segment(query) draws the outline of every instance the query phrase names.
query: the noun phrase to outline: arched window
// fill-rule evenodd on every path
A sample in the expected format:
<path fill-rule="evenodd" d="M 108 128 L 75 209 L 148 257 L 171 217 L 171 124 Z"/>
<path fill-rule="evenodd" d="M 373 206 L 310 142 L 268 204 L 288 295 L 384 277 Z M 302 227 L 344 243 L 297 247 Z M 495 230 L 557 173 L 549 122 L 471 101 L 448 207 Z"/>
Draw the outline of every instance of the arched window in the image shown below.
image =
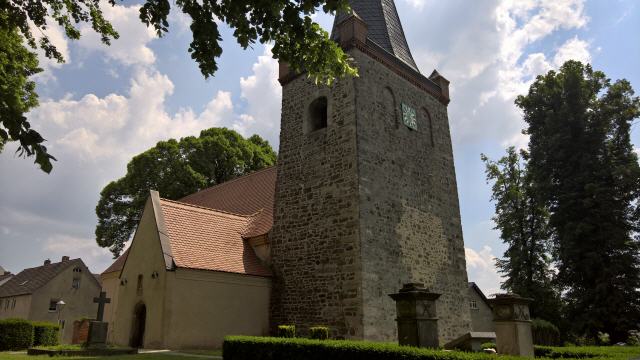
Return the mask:
<path fill-rule="evenodd" d="M 434 131 L 433 122 L 431 116 L 429 112 L 426 108 L 422 108 L 422 116 L 426 125 L 425 128 L 426 135 L 430 145 L 433 147 L 435 146 L 435 142 Z"/>
<path fill-rule="evenodd" d="M 304 132 L 309 133 L 327 127 L 328 113 L 327 115 L 328 103 L 327 98 L 323 96 L 316 99 L 310 104 L 308 109 L 307 120 L 305 124 Z"/>
<path fill-rule="evenodd" d="M 142 295 L 143 291 L 143 275 L 141 274 L 139 274 L 137 280 L 137 295 Z"/>
<path fill-rule="evenodd" d="M 394 128 L 397 128 L 397 124 L 396 105 L 395 97 L 392 91 L 388 86 L 383 89 L 382 100 L 384 109 L 383 114 L 386 122 Z"/>

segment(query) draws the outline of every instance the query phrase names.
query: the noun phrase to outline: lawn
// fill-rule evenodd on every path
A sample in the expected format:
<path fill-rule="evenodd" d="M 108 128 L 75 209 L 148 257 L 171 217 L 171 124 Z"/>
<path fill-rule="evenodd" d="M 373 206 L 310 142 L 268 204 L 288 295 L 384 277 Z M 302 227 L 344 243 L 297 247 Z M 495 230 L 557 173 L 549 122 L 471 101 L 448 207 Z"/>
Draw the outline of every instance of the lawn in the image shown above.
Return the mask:
<path fill-rule="evenodd" d="M 114 356 L 92 357 L 63 357 L 57 356 L 50 359 L 61 359 L 80 360 L 84 359 L 99 360 L 207 360 L 200 357 L 191 357 L 183 355 L 175 355 L 167 353 L 154 353 L 150 354 L 142 354 L 132 355 Z M 0 352 L 0 360 L 46 360 L 50 358 L 48 355 L 37 356 L 29 356 L 24 353 L 19 354 L 7 352 Z M 213 352 L 209 352 L 205 355 L 219 355 Z M 200 353 L 200 354 L 204 355 L 206 354 Z"/>

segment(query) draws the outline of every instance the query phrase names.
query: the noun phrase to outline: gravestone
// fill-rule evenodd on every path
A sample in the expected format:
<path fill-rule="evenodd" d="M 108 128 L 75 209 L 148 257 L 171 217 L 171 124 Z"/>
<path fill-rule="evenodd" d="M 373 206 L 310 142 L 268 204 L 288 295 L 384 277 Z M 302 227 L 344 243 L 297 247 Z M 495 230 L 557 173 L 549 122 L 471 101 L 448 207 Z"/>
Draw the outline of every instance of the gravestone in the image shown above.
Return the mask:
<path fill-rule="evenodd" d="M 399 344 L 409 346 L 435 348 L 439 347 L 439 337 L 437 321 L 436 301 L 442 294 L 432 293 L 425 289 L 423 284 L 417 283 L 409 283 L 402 286 L 398 293 L 389 295 L 396 303 L 398 335 Z"/>
<path fill-rule="evenodd" d="M 103 321 L 104 309 L 104 304 L 110 303 L 110 299 L 106 297 L 106 292 L 100 292 L 100 297 L 95 297 L 93 301 L 98 304 L 98 311 L 96 321 L 91 321 L 89 325 L 89 329 L 87 343 L 88 347 L 93 347 L 93 348 L 106 346 L 106 341 L 108 329 L 108 323 Z"/>
<path fill-rule="evenodd" d="M 534 357 L 534 353 L 529 306 L 532 299 L 520 297 L 518 294 L 499 294 L 494 298 L 488 300 L 492 307 L 495 327 L 497 350 L 499 354 L 512 355 L 528 357 Z"/>

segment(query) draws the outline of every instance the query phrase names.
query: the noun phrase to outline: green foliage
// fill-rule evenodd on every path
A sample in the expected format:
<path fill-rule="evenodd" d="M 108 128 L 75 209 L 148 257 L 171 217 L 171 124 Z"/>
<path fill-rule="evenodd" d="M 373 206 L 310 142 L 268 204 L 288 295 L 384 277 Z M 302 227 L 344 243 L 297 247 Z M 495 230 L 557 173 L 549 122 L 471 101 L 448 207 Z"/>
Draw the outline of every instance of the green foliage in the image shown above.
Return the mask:
<path fill-rule="evenodd" d="M 295 338 L 296 336 L 296 329 L 295 325 L 279 325 L 278 328 L 278 336 L 282 338 Z"/>
<path fill-rule="evenodd" d="M 314 327 L 310 327 L 309 332 L 310 330 L 310 338 L 313 339 L 321 340 L 325 340 L 329 338 L 329 328 L 324 326 L 312 326 Z"/>
<path fill-rule="evenodd" d="M 640 98 L 636 97 L 629 82 L 623 79 L 612 83 L 604 74 L 576 61 L 568 61 L 560 69 L 538 77 L 531 86 L 527 95 L 518 97 L 516 103 L 523 112 L 527 126 L 526 133 L 530 135 L 528 168 L 536 188 L 550 212 L 549 222 L 558 272 L 556 280 L 561 287 L 566 305 L 565 315 L 575 334 L 585 334 L 590 338 L 596 338 L 598 330 L 610 334 L 612 342 L 625 341 L 629 330 L 635 328 L 640 321 L 640 245 L 637 237 L 640 221 L 638 202 L 640 195 L 640 167 L 630 139 L 630 129 L 633 122 L 640 114 Z"/>
<path fill-rule="evenodd" d="M 140 219 L 144 205 L 151 189 L 159 191 L 163 198 L 175 200 L 200 190 L 275 164 L 276 156 L 269 143 L 256 135 L 246 139 L 236 132 L 225 128 L 213 128 L 202 131 L 199 137 L 187 137 L 177 141 L 173 139 L 159 142 L 152 148 L 134 157 L 127 165 L 127 172 L 125 176 L 108 184 L 101 192 L 96 211 L 99 221 L 95 231 L 98 244 L 103 247 L 109 247 L 114 256 L 118 256 L 133 233 Z"/>
<path fill-rule="evenodd" d="M 552 273 L 550 269 L 551 258 L 549 254 L 550 247 L 549 238 L 548 213 L 544 203 L 537 192 L 527 166 L 528 154 L 524 151 L 517 152 L 513 146 L 507 149 L 507 155 L 494 162 L 484 155 L 480 156 L 485 163 L 487 182 L 492 182 L 492 200 L 495 204 L 495 215 L 493 219 L 502 239 L 508 246 L 503 258 L 496 261 L 497 267 L 506 279 L 502 284 L 503 289 L 535 300 L 530 306 L 531 316 L 554 319 L 559 317 L 560 300 L 558 292 L 552 284 Z"/>
<path fill-rule="evenodd" d="M 481 348 L 482 350 L 487 349 L 493 349 L 495 350 L 497 348 L 495 343 L 491 342 L 481 343 Z"/>
<path fill-rule="evenodd" d="M 34 338 L 34 328 L 33 324 L 26 320 L 22 319 L 8 319 L 4 320 L 0 320 L 0 351 L 15 350 L 21 350 L 29 348 L 33 344 Z"/>
<path fill-rule="evenodd" d="M 223 345 L 223 356 L 225 360 L 277 360 L 281 359 L 294 360 L 365 360 L 486 360 L 495 359 L 495 355 L 454 351 L 450 351 L 402 346 L 396 344 L 359 341 L 331 340 L 319 340 L 299 338 L 279 338 L 233 336 L 225 338 Z M 521 358 L 506 355 L 499 357 L 503 360 L 513 360 Z"/>
<path fill-rule="evenodd" d="M 601 345 L 609 345 L 610 343 L 610 337 L 608 333 L 598 332 L 597 335 L 598 344 Z"/>
<path fill-rule="evenodd" d="M 640 354 L 640 347 L 626 346 L 610 346 L 606 347 L 600 346 L 574 346 L 558 347 L 536 346 L 534 348 L 536 358 L 544 358 L 557 359 L 561 358 L 566 359 L 608 359 L 627 360 L 637 358 Z"/>
<path fill-rule="evenodd" d="M 548 321 L 541 319 L 533 319 L 531 324 L 532 328 L 533 343 L 537 345 L 544 345 L 549 346 L 560 345 L 561 341 L 560 334 L 558 327 Z"/>
<path fill-rule="evenodd" d="M 34 332 L 34 339 L 33 346 L 54 346 L 58 345 L 60 327 L 56 324 L 43 322 L 33 322 Z"/>
<path fill-rule="evenodd" d="M 0 93 L 0 153 L 7 141 L 17 141 L 19 145 L 17 153 L 22 156 L 35 156 L 35 161 L 44 172 L 50 172 L 52 167 L 51 160 L 55 160 L 47 151 L 46 147 L 42 144 L 45 140 L 37 131 L 33 130 L 25 115 L 29 111 L 38 105 L 38 97 L 35 91 L 35 82 L 28 78 L 42 71 L 38 66 L 37 55 L 22 45 L 23 39 L 18 27 L 14 24 L 11 17 L 4 8 L 0 5 L 0 89 L 3 89 Z"/>
<path fill-rule="evenodd" d="M 217 60 L 222 54 L 221 38 L 217 23 L 224 22 L 234 30 L 233 34 L 239 44 L 245 49 L 256 43 L 273 43 L 272 53 L 274 58 L 286 63 L 295 71 L 305 72 L 317 82 L 331 83 L 335 77 L 357 76 L 357 70 L 348 56 L 312 18 L 317 12 L 334 13 L 338 11 L 348 11 L 348 0 L 264 1 L 179 0 L 173 3 L 167 0 L 144 0 L 140 12 L 140 20 L 148 26 L 152 26 L 160 37 L 169 30 L 168 17 L 172 4 L 190 18 L 193 38 L 188 50 L 205 77 L 213 76 L 218 69 Z M 102 43 L 108 45 L 120 35 L 104 17 L 101 7 L 107 4 L 116 5 L 116 0 L 16 0 L 3 2 L 0 6 L 0 89 L 0 152 L 4 141 L 19 141 L 18 154 L 26 156 L 35 156 L 35 162 L 48 174 L 52 169 L 51 160 L 55 160 L 43 145 L 44 139 L 40 134 L 31 128 L 25 114 L 39 103 L 34 84 L 29 77 L 42 71 L 38 66 L 38 60 L 33 50 L 40 48 L 47 58 L 54 59 L 60 63 L 65 62 L 62 54 L 51 41 L 46 31 L 49 26 L 61 26 L 69 39 L 78 40 L 81 35 L 80 29 L 86 22 L 99 35 Z"/>
<path fill-rule="evenodd" d="M 628 332 L 628 337 L 626 343 L 626 344 L 632 346 L 640 346 L 640 331 L 636 330 L 631 330 L 629 331 Z"/>

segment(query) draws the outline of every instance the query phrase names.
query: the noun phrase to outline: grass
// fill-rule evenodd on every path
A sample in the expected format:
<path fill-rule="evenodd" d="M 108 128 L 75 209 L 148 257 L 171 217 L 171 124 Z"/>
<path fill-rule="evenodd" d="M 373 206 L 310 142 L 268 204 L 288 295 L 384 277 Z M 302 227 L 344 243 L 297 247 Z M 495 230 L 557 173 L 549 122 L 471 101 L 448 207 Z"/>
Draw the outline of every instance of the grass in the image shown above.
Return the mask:
<path fill-rule="evenodd" d="M 26 353 L 20 354 L 5 352 L 0 352 L 0 360 L 36 360 L 59 359 L 80 360 L 84 359 L 99 360 L 175 360 L 200 359 L 195 357 L 191 358 L 183 355 L 159 354 L 143 354 L 131 355 L 113 356 L 91 357 L 78 356 L 68 357 L 57 356 L 52 358 L 46 355 L 36 356 L 28 356 Z"/>
<path fill-rule="evenodd" d="M 177 350 L 176 352 L 187 354 L 199 355 L 218 356 L 222 356 L 222 350 Z"/>

